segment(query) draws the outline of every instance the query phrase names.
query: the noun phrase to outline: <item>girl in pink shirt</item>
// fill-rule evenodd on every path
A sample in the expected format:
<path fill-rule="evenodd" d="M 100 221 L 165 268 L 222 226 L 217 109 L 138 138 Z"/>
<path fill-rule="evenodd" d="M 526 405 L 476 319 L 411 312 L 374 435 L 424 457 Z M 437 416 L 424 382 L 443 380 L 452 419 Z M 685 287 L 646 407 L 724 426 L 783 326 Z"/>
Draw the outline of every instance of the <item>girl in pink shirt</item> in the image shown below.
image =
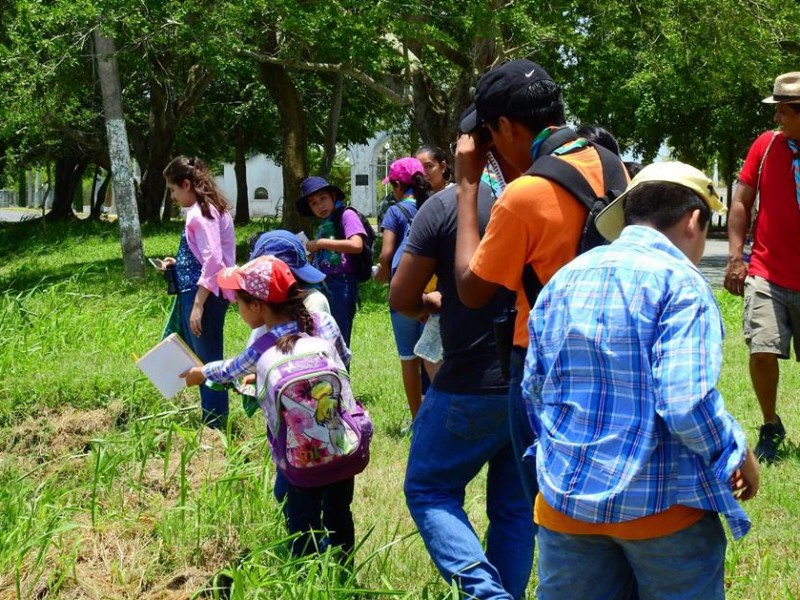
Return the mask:
<path fill-rule="evenodd" d="M 180 311 L 182 336 L 203 363 L 223 359 L 223 331 L 225 314 L 231 297 L 229 293 L 220 290 L 216 280 L 216 274 L 226 267 L 235 265 L 235 238 L 233 224 L 226 199 L 216 184 L 211 174 L 200 159 L 178 156 L 169 163 L 163 173 L 173 199 L 186 210 L 186 222 L 176 258 L 166 257 L 164 265 L 174 264 L 179 293 L 178 300 Z M 223 427 L 228 411 L 228 392 L 200 387 L 203 422 L 214 427 Z"/>

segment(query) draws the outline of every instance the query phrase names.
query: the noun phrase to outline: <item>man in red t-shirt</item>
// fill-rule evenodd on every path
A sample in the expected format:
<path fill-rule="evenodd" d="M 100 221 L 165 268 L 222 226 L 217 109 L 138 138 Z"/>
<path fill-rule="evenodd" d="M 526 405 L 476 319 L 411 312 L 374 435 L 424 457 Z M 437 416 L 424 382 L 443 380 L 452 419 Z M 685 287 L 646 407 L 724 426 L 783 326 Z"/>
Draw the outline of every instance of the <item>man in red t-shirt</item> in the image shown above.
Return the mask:
<path fill-rule="evenodd" d="M 764 419 L 755 451 L 760 461 L 773 462 L 777 457 L 778 447 L 785 437 L 785 430 L 776 410 L 779 373 L 778 358 L 787 359 L 793 341 L 796 359 L 800 360 L 800 246 L 797 242 L 800 237 L 800 72 L 791 72 L 776 78 L 773 94 L 762 102 L 775 105 L 775 119 L 780 131 L 765 133 L 758 137 L 751 147 L 739 176 L 739 184 L 734 194 L 728 222 L 729 258 L 725 275 L 725 287 L 730 293 L 745 296 L 744 323 L 745 338 L 750 350 L 750 376 Z M 743 255 L 744 243 L 757 193 L 759 198 L 753 233 L 753 245 L 749 265 Z"/>

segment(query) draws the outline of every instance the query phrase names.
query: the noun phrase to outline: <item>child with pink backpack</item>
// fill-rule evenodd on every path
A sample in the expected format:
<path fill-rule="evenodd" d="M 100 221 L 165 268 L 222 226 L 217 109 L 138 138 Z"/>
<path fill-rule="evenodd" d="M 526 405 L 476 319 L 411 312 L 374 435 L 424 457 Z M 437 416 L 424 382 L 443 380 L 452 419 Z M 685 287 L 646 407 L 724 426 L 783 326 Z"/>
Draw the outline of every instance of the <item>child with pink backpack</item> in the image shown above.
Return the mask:
<path fill-rule="evenodd" d="M 224 269 L 216 276 L 220 288 L 235 291 L 241 317 L 253 330 L 263 325 L 277 341 L 263 353 L 256 364 L 256 386 L 258 402 L 266 419 L 272 457 L 278 469 L 289 482 L 286 509 L 289 533 L 298 535 L 293 541 L 292 554 L 300 556 L 321 550 L 325 543 L 342 549 L 341 560 L 346 562 L 354 547 L 355 537 L 351 504 L 353 499 L 355 475 L 363 471 L 369 461 L 369 448 L 373 427 L 368 414 L 354 398 L 346 369 L 337 351 L 329 341 L 313 335 L 315 328 L 311 315 L 303 304 L 305 293 L 300 289 L 287 265 L 273 256 L 261 256 L 241 266 Z M 319 536 L 327 531 L 327 539 Z"/>

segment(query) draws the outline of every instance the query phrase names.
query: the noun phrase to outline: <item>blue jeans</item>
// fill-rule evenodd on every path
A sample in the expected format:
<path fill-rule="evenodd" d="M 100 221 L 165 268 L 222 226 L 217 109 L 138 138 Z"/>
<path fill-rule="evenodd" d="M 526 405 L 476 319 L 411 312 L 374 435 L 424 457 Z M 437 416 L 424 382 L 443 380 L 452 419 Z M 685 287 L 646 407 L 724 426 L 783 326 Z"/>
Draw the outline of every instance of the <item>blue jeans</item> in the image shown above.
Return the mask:
<path fill-rule="evenodd" d="M 278 503 L 283 503 L 283 507 L 282 511 L 285 519 L 288 521 L 289 516 L 287 503 L 285 503 L 288 493 L 289 482 L 281 471 L 276 469 L 276 475 L 273 487 L 273 494 Z"/>
<path fill-rule="evenodd" d="M 210 294 L 205 303 L 201 325 L 203 333 L 198 337 L 193 334 L 189 325 L 189 321 L 195 297 L 195 292 L 188 292 L 179 294 L 181 313 L 181 322 L 185 341 L 203 363 L 223 359 L 223 332 L 225 316 L 229 303 L 225 300 Z M 213 390 L 202 384 L 200 390 L 203 423 L 213 427 L 223 427 L 228 413 L 228 392 Z"/>
<path fill-rule="evenodd" d="M 344 563 L 352 552 L 355 544 L 354 522 L 351 507 L 354 491 L 354 476 L 342 481 L 323 486 L 311 488 L 300 488 L 287 482 L 287 498 L 286 511 L 289 534 L 301 533 L 293 542 L 292 551 L 293 556 L 303 556 L 323 549 L 326 541 L 332 546 L 341 548 L 343 552 L 340 558 Z M 327 530 L 327 539 L 324 531 Z"/>
<path fill-rule="evenodd" d="M 516 599 L 524 596 L 532 568 L 535 533 L 531 509 L 523 491 L 509 438 L 508 405 L 506 396 L 482 396 L 447 393 L 431 387 L 415 420 L 404 489 L 408 507 L 429 553 L 440 573 L 449 582 L 454 580 L 465 595 L 483 599 Z M 487 462 L 486 507 L 489 523 L 485 551 L 464 510 L 465 488 Z"/>
<path fill-rule="evenodd" d="M 537 598 L 543 600 L 578 598 L 585 600 L 627 600 L 634 597 L 643 600 L 682 600 L 686 599 L 723 600 L 725 596 L 724 583 L 724 567 L 726 540 L 718 515 L 710 514 L 695 524 L 674 534 L 646 540 L 628 541 L 605 536 L 561 534 L 539 526 L 539 550 Z"/>
<path fill-rule="evenodd" d="M 525 350 L 515 347 L 512 351 L 509 372 L 509 394 L 508 398 L 510 419 L 511 441 L 523 485 L 532 510 L 534 500 L 539 490 L 536 472 L 535 450 L 533 446 L 535 437 L 531 428 L 523 398 L 521 384 L 522 384 L 525 354 Z M 530 448 L 529 454 L 525 455 Z"/>
<path fill-rule="evenodd" d="M 343 275 L 328 275 L 325 280 L 325 286 L 323 290 L 328 300 L 331 309 L 331 313 L 338 326 L 347 346 L 350 347 L 352 328 L 358 301 L 358 282 L 354 277 Z"/>

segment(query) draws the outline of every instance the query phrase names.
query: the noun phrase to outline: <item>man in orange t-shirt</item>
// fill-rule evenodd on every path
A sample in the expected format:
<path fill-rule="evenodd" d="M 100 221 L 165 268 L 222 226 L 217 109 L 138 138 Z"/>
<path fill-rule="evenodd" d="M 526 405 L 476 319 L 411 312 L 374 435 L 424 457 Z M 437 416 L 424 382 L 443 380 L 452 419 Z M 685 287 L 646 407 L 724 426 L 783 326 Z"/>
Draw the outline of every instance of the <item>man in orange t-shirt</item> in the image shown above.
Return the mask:
<path fill-rule="evenodd" d="M 484 237 L 479 237 L 476 201 L 486 151 L 490 148 L 524 174 L 539 156 L 549 154 L 567 162 L 577 169 L 599 197 L 606 191 L 601 162 L 597 151 L 583 138 L 572 139 L 560 145 L 552 143 L 565 124 L 564 106 L 560 88 L 541 66 L 527 60 L 513 60 L 483 75 L 476 88 L 474 122 L 461 124 L 461 130 L 472 132 L 459 138 L 456 154 L 456 175 L 458 207 L 458 224 L 455 273 L 460 300 L 468 307 L 477 308 L 489 301 L 500 285 L 517 293 L 515 322 L 510 367 L 509 394 L 512 440 L 524 486 L 532 502 L 538 490 L 534 461 L 521 458 L 534 441 L 521 399 L 521 377 L 528 337 L 526 324 L 530 307 L 523 288 L 523 269 L 529 264 L 540 281 L 545 284 L 559 268 L 575 257 L 588 210 L 561 186 L 541 177 L 525 175 L 510 183 L 495 205 Z"/>

